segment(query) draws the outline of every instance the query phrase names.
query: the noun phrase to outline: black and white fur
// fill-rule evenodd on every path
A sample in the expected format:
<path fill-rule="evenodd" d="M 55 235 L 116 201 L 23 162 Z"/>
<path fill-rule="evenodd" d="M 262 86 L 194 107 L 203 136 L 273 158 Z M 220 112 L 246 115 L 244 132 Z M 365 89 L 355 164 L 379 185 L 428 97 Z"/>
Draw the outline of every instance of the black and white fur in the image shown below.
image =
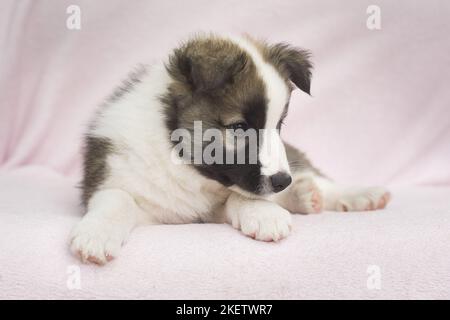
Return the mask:
<path fill-rule="evenodd" d="M 250 168 L 244 165 L 225 169 L 221 166 L 183 165 L 172 162 L 171 153 L 174 144 L 169 139 L 171 131 L 180 127 L 191 128 L 192 120 L 201 120 L 213 127 L 227 126 L 234 119 L 247 122 L 260 129 L 280 129 L 280 122 L 287 112 L 292 84 L 309 94 L 311 66 L 307 52 L 282 44 L 271 45 L 245 37 L 229 37 L 210 35 L 192 39 L 174 51 L 169 60 L 159 65 L 143 66 L 100 108 L 87 134 L 84 168 L 83 199 L 87 213 L 71 233 L 71 249 L 85 261 L 103 264 L 117 256 L 123 244 L 134 227 L 145 224 L 172 224 L 202 222 L 228 223 L 249 237 L 265 241 L 279 241 L 291 232 L 291 213 L 316 213 L 322 210 L 351 211 L 371 210 L 384 207 L 389 199 L 389 193 L 383 188 L 347 188 L 332 182 L 313 167 L 301 152 L 277 139 L 282 146 L 278 159 L 272 158 L 273 153 L 264 156 L 265 140 L 260 143 L 258 164 Z M 270 189 L 270 177 L 279 173 L 292 177 L 290 185 L 279 193 Z"/>

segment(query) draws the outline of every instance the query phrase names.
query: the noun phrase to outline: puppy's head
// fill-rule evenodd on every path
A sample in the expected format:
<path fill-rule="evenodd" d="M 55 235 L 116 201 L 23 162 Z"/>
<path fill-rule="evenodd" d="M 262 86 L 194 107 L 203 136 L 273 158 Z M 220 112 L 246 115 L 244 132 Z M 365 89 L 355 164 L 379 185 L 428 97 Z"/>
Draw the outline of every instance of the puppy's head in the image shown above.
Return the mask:
<path fill-rule="evenodd" d="M 179 154 L 189 159 L 200 173 L 246 195 L 265 195 L 285 189 L 291 182 L 290 170 L 283 144 L 280 138 L 280 130 L 288 109 L 290 94 L 294 85 L 308 94 L 310 90 L 311 66 L 308 52 L 283 44 L 270 45 L 247 38 L 223 38 L 208 36 L 193 39 L 174 51 L 166 66 L 172 80 L 167 93 L 163 98 L 167 126 L 171 132 L 182 130 L 190 134 L 191 138 L 183 137 L 184 148 Z"/>

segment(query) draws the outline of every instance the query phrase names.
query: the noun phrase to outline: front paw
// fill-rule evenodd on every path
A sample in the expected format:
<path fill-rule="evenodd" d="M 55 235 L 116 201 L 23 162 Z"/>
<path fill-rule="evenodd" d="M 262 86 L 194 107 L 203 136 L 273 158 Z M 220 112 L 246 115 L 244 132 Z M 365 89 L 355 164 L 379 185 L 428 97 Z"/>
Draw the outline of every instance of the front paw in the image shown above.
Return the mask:
<path fill-rule="evenodd" d="M 239 226 L 242 233 L 257 240 L 266 241 L 278 241 L 288 236 L 291 230 L 291 215 L 287 210 L 275 205 L 264 208 L 255 208 L 255 210 L 251 212 L 244 212 L 239 215 Z"/>
<path fill-rule="evenodd" d="M 102 265 L 110 261 L 117 256 L 119 252 L 125 237 L 120 227 L 116 226 L 105 221 L 94 219 L 85 218 L 74 228 L 70 236 L 71 240 L 70 247 L 72 252 L 80 258 L 85 263 L 92 263 Z"/>
<path fill-rule="evenodd" d="M 318 187 L 315 183 L 313 179 L 314 178 L 307 177 L 296 180 L 292 185 L 287 192 L 281 196 L 285 197 L 284 204 L 287 209 L 291 212 L 307 214 L 314 213 L 320 213 L 323 208 L 323 199 L 322 194 Z"/>

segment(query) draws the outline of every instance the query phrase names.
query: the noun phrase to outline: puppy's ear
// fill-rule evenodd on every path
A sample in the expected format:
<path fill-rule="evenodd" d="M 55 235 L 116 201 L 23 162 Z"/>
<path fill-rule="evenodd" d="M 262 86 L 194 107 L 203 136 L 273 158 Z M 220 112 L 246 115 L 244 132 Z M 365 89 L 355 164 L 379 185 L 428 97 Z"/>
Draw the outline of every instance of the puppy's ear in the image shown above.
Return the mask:
<path fill-rule="evenodd" d="M 212 42 L 198 43 L 193 42 L 179 49 L 175 50 L 174 54 L 170 57 L 169 64 L 166 66 L 170 74 L 176 79 L 188 85 L 193 92 L 208 92 L 222 88 L 234 81 L 236 76 L 244 69 L 247 63 L 247 58 L 245 54 L 233 47 L 229 47 L 225 44 Z"/>
<path fill-rule="evenodd" d="M 310 61 L 311 54 L 306 50 L 296 48 L 284 43 L 279 43 L 274 45 L 269 45 L 267 51 L 268 59 L 300 89 L 310 95 L 311 80 L 312 72 L 311 74 L 312 64 Z"/>

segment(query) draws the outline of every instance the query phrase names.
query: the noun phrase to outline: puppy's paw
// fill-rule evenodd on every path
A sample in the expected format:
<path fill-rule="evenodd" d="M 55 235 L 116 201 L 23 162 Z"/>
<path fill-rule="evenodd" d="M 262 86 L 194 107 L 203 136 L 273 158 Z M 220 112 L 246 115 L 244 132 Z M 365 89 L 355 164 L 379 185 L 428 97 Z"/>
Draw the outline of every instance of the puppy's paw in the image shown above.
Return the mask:
<path fill-rule="evenodd" d="M 286 210 L 277 206 L 271 206 L 268 208 L 257 208 L 252 212 L 247 212 L 239 216 L 241 230 L 244 234 L 257 240 L 266 241 L 278 241 L 288 236 L 291 229 L 291 214 Z"/>
<path fill-rule="evenodd" d="M 292 212 L 308 214 L 311 213 L 318 213 L 322 211 L 323 207 L 323 199 L 322 194 L 312 178 L 307 177 L 295 181 L 286 195 L 287 199 L 288 209 Z"/>
<path fill-rule="evenodd" d="M 385 208 L 387 204 L 390 200 L 390 193 L 385 189 L 381 187 L 371 187 L 367 188 L 360 188 L 346 192 L 339 197 L 336 202 L 336 211 L 365 211 L 381 209 Z"/>
<path fill-rule="evenodd" d="M 95 263 L 93 264 L 103 265 L 113 259 L 117 256 L 126 237 L 122 229 L 118 226 L 99 219 L 90 219 L 85 217 L 73 230 L 71 234 L 71 242 L 70 246 L 71 250 L 75 255 L 79 256 L 84 263 Z"/>

